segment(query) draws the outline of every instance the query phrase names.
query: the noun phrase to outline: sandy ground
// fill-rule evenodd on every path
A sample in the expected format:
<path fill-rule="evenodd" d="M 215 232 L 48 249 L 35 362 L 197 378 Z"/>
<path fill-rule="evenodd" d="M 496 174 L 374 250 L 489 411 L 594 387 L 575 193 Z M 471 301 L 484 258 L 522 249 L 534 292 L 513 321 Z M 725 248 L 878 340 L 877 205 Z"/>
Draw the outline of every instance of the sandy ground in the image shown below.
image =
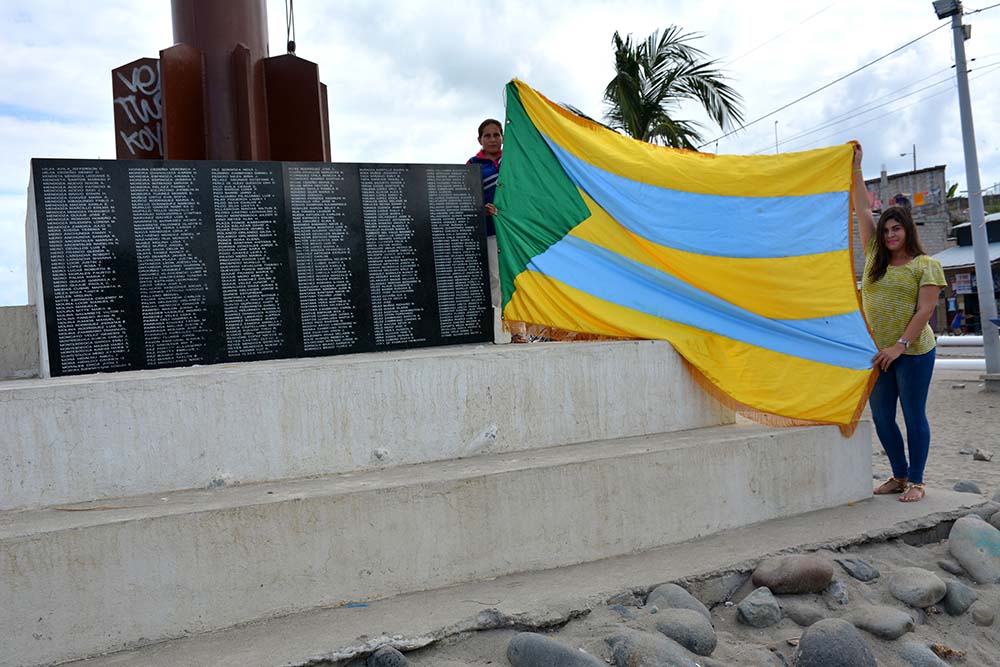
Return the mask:
<path fill-rule="evenodd" d="M 979 598 L 998 614 L 998 624 L 987 628 L 976 625 L 969 614 L 954 618 L 932 607 L 928 612 L 910 608 L 891 597 L 886 580 L 897 567 L 920 566 L 947 580 L 956 578 L 940 569 L 936 563 L 947 556 L 947 542 L 939 542 L 917 547 L 896 539 L 887 543 L 871 544 L 850 549 L 851 554 L 869 560 L 883 575 L 869 584 L 855 581 L 835 564 L 836 577 L 848 588 L 849 602 L 843 606 L 819 596 L 808 596 L 830 611 L 830 616 L 841 616 L 859 605 L 884 604 L 908 611 L 917 623 L 914 631 L 893 642 L 863 633 L 882 667 L 905 667 L 910 664 L 898 656 L 902 642 L 938 643 L 967 653 L 962 659 L 945 663 L 975 667 L 995 667 L 1000 661 L 1000 585 L 979 585 L 964 577 L 960 579 L 979 593 Z M 932 381 L 928 409 L 932 432 L 932 445 L 925 478 L 930 494 L 937 488 L 951 488 L 957 480 L 973 480 L 982 488 L 984 501 L 1000 490 L 1000 393 L 982 393 L 978 372 L 937 371 Z M 712 619 L 720 642 L 710 661 L 691 655 L 698 665 L 775 666 L 791 665 L 795 641 L 805 630 L 787 618 L 769 629 L 753 629 L 737 622 L 735 605 L 718 604 L 712 608 Z M 499 630 L 459 636 L 406 655 L 412 665 L 424 667 L 467 667 L 483 665 L 508 665 L 505 648 L 516 630 Z M 627 620 L 605 606 L 547 635 L 611 662 L 605 638 L 626 627 L 654 632 L 655 615 L 640 607 L 634 608 L 635 620 Z M 890 475 L 887 461 L 876 438 L 873 444 L 873 472 L 880 478 Z M 978 448 L 994 451 L 998 456 L 991 462 L 974 461 L 971 455 L 959 451 Z M 730 597 L 737 602 L 752 589 L 749 581 Z M 970 356 L 970 350 L 948 350 L 945 356 Z M 833 552 L 818 552 L 825 558 L 834 558 Z"/>

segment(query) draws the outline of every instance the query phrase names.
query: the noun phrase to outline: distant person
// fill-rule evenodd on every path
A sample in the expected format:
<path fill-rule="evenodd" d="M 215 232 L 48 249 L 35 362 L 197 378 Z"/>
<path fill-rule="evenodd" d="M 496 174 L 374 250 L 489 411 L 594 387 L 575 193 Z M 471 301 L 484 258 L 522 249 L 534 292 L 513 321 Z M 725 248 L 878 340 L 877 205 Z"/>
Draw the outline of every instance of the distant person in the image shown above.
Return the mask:
<path fill-rule="evenodd" d="M 963 327 L 965 319 L 964 311 L 958 310 L 955 315 L 951 323 L 951 329 L 954 335 L 960 335 L 964 332 Z"/>
<path fill-rule="evenodd" d="M 862 305 L 880 351 L 871 359 L 879 374 L 870 396 L 869 403 L 877 434 L 892 467 L 892 476 L 874 490 L 875 495 L 901 493 L 899 500 L 905 502 L 920 501 L 925 493 L 923 474 L 929 451 L 930 431 L 926 413 L 926 402 L 935 359 L 935 337 L 928 323 L 936 308 L 940 289 L 947 284 L 940 262 L 924 254 L 908 207 L 891 206 L 882 212 L 876 225 L 869 204 L 861 167 L 863 153 L 860 144 L 854 144 L 854 204 L 866 257 L 862 288 Z M 896 421 L 897 404 L 901 405 L 907 431 L 907 449 Z"/>
<path fill-rule="evenodd" d="M 481 150 L 466 162 L 480 166 L 482 175 L 484 210 L 486 218 L 487 248 L 491 301 L 494 312 L 494 342 L 500 343 L 509 341 L 509 336 L 503 331 L 501 315 L 502 299 L 498 260 L 498 252 L 494 216 L 498 213 L 494 201 L 499 175 L 502 155 L 503 129 L 501 122 L 492 118 L 486 118 L 478 127 L 478 140 Z"/>

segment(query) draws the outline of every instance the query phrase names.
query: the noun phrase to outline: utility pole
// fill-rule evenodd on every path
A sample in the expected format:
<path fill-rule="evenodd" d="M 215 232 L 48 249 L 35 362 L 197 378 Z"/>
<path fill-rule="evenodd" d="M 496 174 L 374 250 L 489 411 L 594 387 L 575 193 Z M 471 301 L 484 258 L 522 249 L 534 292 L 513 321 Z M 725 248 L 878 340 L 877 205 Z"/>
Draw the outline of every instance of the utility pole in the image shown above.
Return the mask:
<path fill-rule="evenodd" d="M 988 251 L 988 240 L 973 121 L 964 43 L 966 36 L 965 28 L 962 24 L 962 5 L 960 0 L 936 0 L 933 5 L 939 19 L 948 17 L 952 19 L 956 71 L 958 88 L 969 204 L 978 296 L 986 362 L 985 391 L 1000 391 L 1000 338 L 997 327 L 990 321 L 997 318 L 997 308 L 994 296 L 994 285 Z"/>
<path fill-rule="evenodd" d="M 917 169 L 917 166 L 916 147 L 914 143 L 912 147 L 913 167 L 913 168 L 914 173 Z"/>

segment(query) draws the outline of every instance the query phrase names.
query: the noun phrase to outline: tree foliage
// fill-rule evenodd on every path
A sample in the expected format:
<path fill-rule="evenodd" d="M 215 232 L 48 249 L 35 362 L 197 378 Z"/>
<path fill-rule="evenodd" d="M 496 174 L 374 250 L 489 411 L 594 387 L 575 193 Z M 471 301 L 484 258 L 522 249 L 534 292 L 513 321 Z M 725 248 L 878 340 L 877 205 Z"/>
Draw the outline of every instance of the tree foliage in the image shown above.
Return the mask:
<path fill-rule="evenodd" d="M 744 120 L 742 96 L 726 83 L 726 76 L 717 66 L 719 61 L 707 59 L 707 54 L 691 44 L 703 36 L 697 33 L 684 33 L 678 26 L 671 26 L 662 33 L 655 31 L 643 41 L 634 41 L 631 34 L 623 39 L 617 31 L 613 35 L 615 75 L 605 88 L 604 99 L 608 109 L 605 117 L 611 127 L 639 140 L 681 148 L 696 149 L 696 144 L 704 142 L 701 123 L 675 117 L 682 103 L 689 100 L 697 101 L 712 120 L 724 131 L 739 127 Z"/>

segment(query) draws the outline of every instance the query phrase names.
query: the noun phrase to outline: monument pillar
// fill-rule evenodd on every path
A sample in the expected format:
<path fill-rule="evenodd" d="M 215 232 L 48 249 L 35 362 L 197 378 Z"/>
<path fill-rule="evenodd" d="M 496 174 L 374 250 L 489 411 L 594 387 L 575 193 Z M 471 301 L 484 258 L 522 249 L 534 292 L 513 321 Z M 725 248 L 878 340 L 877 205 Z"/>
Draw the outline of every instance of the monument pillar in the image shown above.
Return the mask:
<path fill-rule="evenodd" d="M 203 81 L 208 94 L 204 96 L 204 130 L 205 158 L 219 160 L 270 160 L 264 92 L 263 61 L 268 55 L 266 0 L 171 0 L 174 44 L 193 47 L 201 52 L 203 60 Z M 169 149 L 171 127 L 168 122 L 166 158 L 174 158 Z M 167 82 L 166 101 L 170 105 L 170 90 Z"/>
<path fill-rule="evenodd" d="M 319 66 L 292 53 L 269 58 L 266 0 L 171 0 L 174 45 L 159 52 L 161 58 L 142 58 L 112 70 L 118 159 L 305 161 L 331 161 L 327 88 L 319 79 Z"/>

